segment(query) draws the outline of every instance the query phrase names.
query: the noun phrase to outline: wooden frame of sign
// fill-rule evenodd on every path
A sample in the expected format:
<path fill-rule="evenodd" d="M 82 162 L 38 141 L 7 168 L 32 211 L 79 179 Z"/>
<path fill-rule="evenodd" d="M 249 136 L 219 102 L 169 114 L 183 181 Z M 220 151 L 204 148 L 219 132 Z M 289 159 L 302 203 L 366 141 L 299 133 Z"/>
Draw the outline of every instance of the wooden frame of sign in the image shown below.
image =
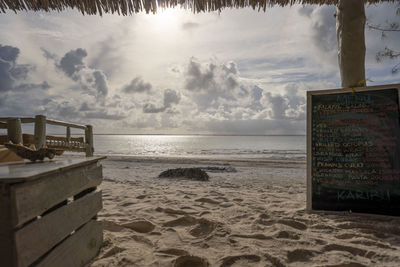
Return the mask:
<path fill-rule="evenodd" d="M 373 215 L 400 216 L 400 88 L 400 84 L 378 86 L 311 91 L 307 91 L 307 211 L 339 214 L 352 213 Z"/>

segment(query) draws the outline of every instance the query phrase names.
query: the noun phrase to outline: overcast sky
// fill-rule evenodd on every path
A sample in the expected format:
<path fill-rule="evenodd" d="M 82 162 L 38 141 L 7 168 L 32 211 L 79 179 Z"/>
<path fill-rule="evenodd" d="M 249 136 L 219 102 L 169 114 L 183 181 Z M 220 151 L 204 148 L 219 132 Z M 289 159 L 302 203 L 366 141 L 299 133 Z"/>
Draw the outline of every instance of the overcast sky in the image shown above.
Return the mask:
<path fill-rule="evenodd" d="M 246 9 L 197 14 L 179 9 L 169 9 L 155 14 L 138 14 L 126 17 L 114 15 L 96 16 L 82 16 L 78 11 L 54 12 L 27 12 L 0 14 L 0 116 L 31 116 L 42 113 L 50 118 L 94 125 L 95 133 L 233 134 L 305 134 L 306 90 L 340 88 L 340 79 L 337 61 L 337 48 L 335 26 L 335 6 L 299 6 L 269 8 L 265 13 Z M 400 83 L 400 74 L 392 75 L 391 69 L 396 61 L 375 62 L 375 54 L 386 46 L 400 50 L 400 34 L 393 34 L 382 40 L 379 32 L 366 29 L 367 56 L 366 61 L 366 73 L 369 85 Z M 366 6 L 367 18 L 370 23 L 384 25 L 386 21 L 400 20 L 400 16 L 396 17 L 394 3 Z"/>

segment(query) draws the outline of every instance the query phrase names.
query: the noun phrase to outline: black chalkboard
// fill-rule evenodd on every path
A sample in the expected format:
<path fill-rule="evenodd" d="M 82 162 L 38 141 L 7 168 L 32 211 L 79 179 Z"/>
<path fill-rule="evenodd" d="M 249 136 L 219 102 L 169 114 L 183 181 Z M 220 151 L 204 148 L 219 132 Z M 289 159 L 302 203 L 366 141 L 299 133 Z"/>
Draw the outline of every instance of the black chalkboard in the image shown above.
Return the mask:
<path fill-rule="evenodd" d="M 309 199 L 312 210 L 341 211 L 346 211 L 400 216 L 400 135 L 399 90 L 397 86 L 382 89 L 340 92 L 339 90 L 324 92 L 309 92 L 308 99 L 308 121 L 308 145 L 309 189 Z"/>

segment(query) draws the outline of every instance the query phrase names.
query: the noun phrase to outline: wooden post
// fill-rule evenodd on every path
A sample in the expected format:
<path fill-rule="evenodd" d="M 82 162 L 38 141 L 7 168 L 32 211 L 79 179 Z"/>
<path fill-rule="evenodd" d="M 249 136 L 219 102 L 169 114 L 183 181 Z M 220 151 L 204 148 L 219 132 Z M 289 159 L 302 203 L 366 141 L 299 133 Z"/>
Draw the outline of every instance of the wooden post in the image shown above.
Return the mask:
<path fill-rule="evenodd" d="M 89 157 L 93 156 L 94 149 L 93 136 L 93 127 L 90 125 L 86 125 L 85 134 L 86 152 L 86 156 Z"/>
<path fill-rule="evenodd" d="M 365 53 L 366 49 L 364 32 L 366 19 L 364 5 L 365 1 L 357 0 L 340 0 L 337 8 L 336 21 L 336 25 L 338 45 L 338 59 L 342 83 L 342 87 L 346 88 L 355 87 L 361 87 L 366 86 L 365 71 Z"/>
<path fill-rule="evenodd" d="M 45 144 L 46 146 L 46 116 L 40 115 L 36 115 L 35 118 L 34 134 L 35 144 L 35 148 L 38 149 L 42 148 Z"/>
<path fill-rule="evenodd" d="M 21 120 L 18 118 L 11 118 L 7 120 L 7 127 L 8 137 L 11 142 L 15 144 L 19 144 L 22 143 L 22 139 Z"/>
<path fill-rule="evenodd" d="M 67 127 L 66 130 L 66 135 L 67 143 L 70 143 L 71 133 L 70 127 Z"/>

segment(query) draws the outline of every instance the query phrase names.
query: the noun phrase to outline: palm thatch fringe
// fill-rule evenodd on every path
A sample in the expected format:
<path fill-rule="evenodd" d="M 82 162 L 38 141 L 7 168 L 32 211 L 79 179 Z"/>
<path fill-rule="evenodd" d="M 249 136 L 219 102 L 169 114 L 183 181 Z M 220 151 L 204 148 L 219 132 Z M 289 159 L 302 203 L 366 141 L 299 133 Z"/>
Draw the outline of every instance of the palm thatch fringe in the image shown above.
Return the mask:
<path fill-rule="evenodd" d="M 253 7 L 251 8 L 265 11 L 267 7 L 278 5 L 283 6 L 297 4 L 337 4 L 338 0 L 0 0 L 0 11 L 4 13 L 8 10 L 16 11 L 49 11 L 54 10 L 59 12 L 69 8 L 76 8 L 83 14 L 94 15 L 99 14 L 100 16 L 104 13 L 116 13 L 120 15 L 129 15 L 143 11 L 156 13 L 158 8 L 165 8 L 179 6 L 185 9 L 191 10 L 194 12 L 200 12 L 219 11 L 225 8 L 234 8 Z M 359 0 L 368 3 L 394 2 L 399 0 Z"/>

